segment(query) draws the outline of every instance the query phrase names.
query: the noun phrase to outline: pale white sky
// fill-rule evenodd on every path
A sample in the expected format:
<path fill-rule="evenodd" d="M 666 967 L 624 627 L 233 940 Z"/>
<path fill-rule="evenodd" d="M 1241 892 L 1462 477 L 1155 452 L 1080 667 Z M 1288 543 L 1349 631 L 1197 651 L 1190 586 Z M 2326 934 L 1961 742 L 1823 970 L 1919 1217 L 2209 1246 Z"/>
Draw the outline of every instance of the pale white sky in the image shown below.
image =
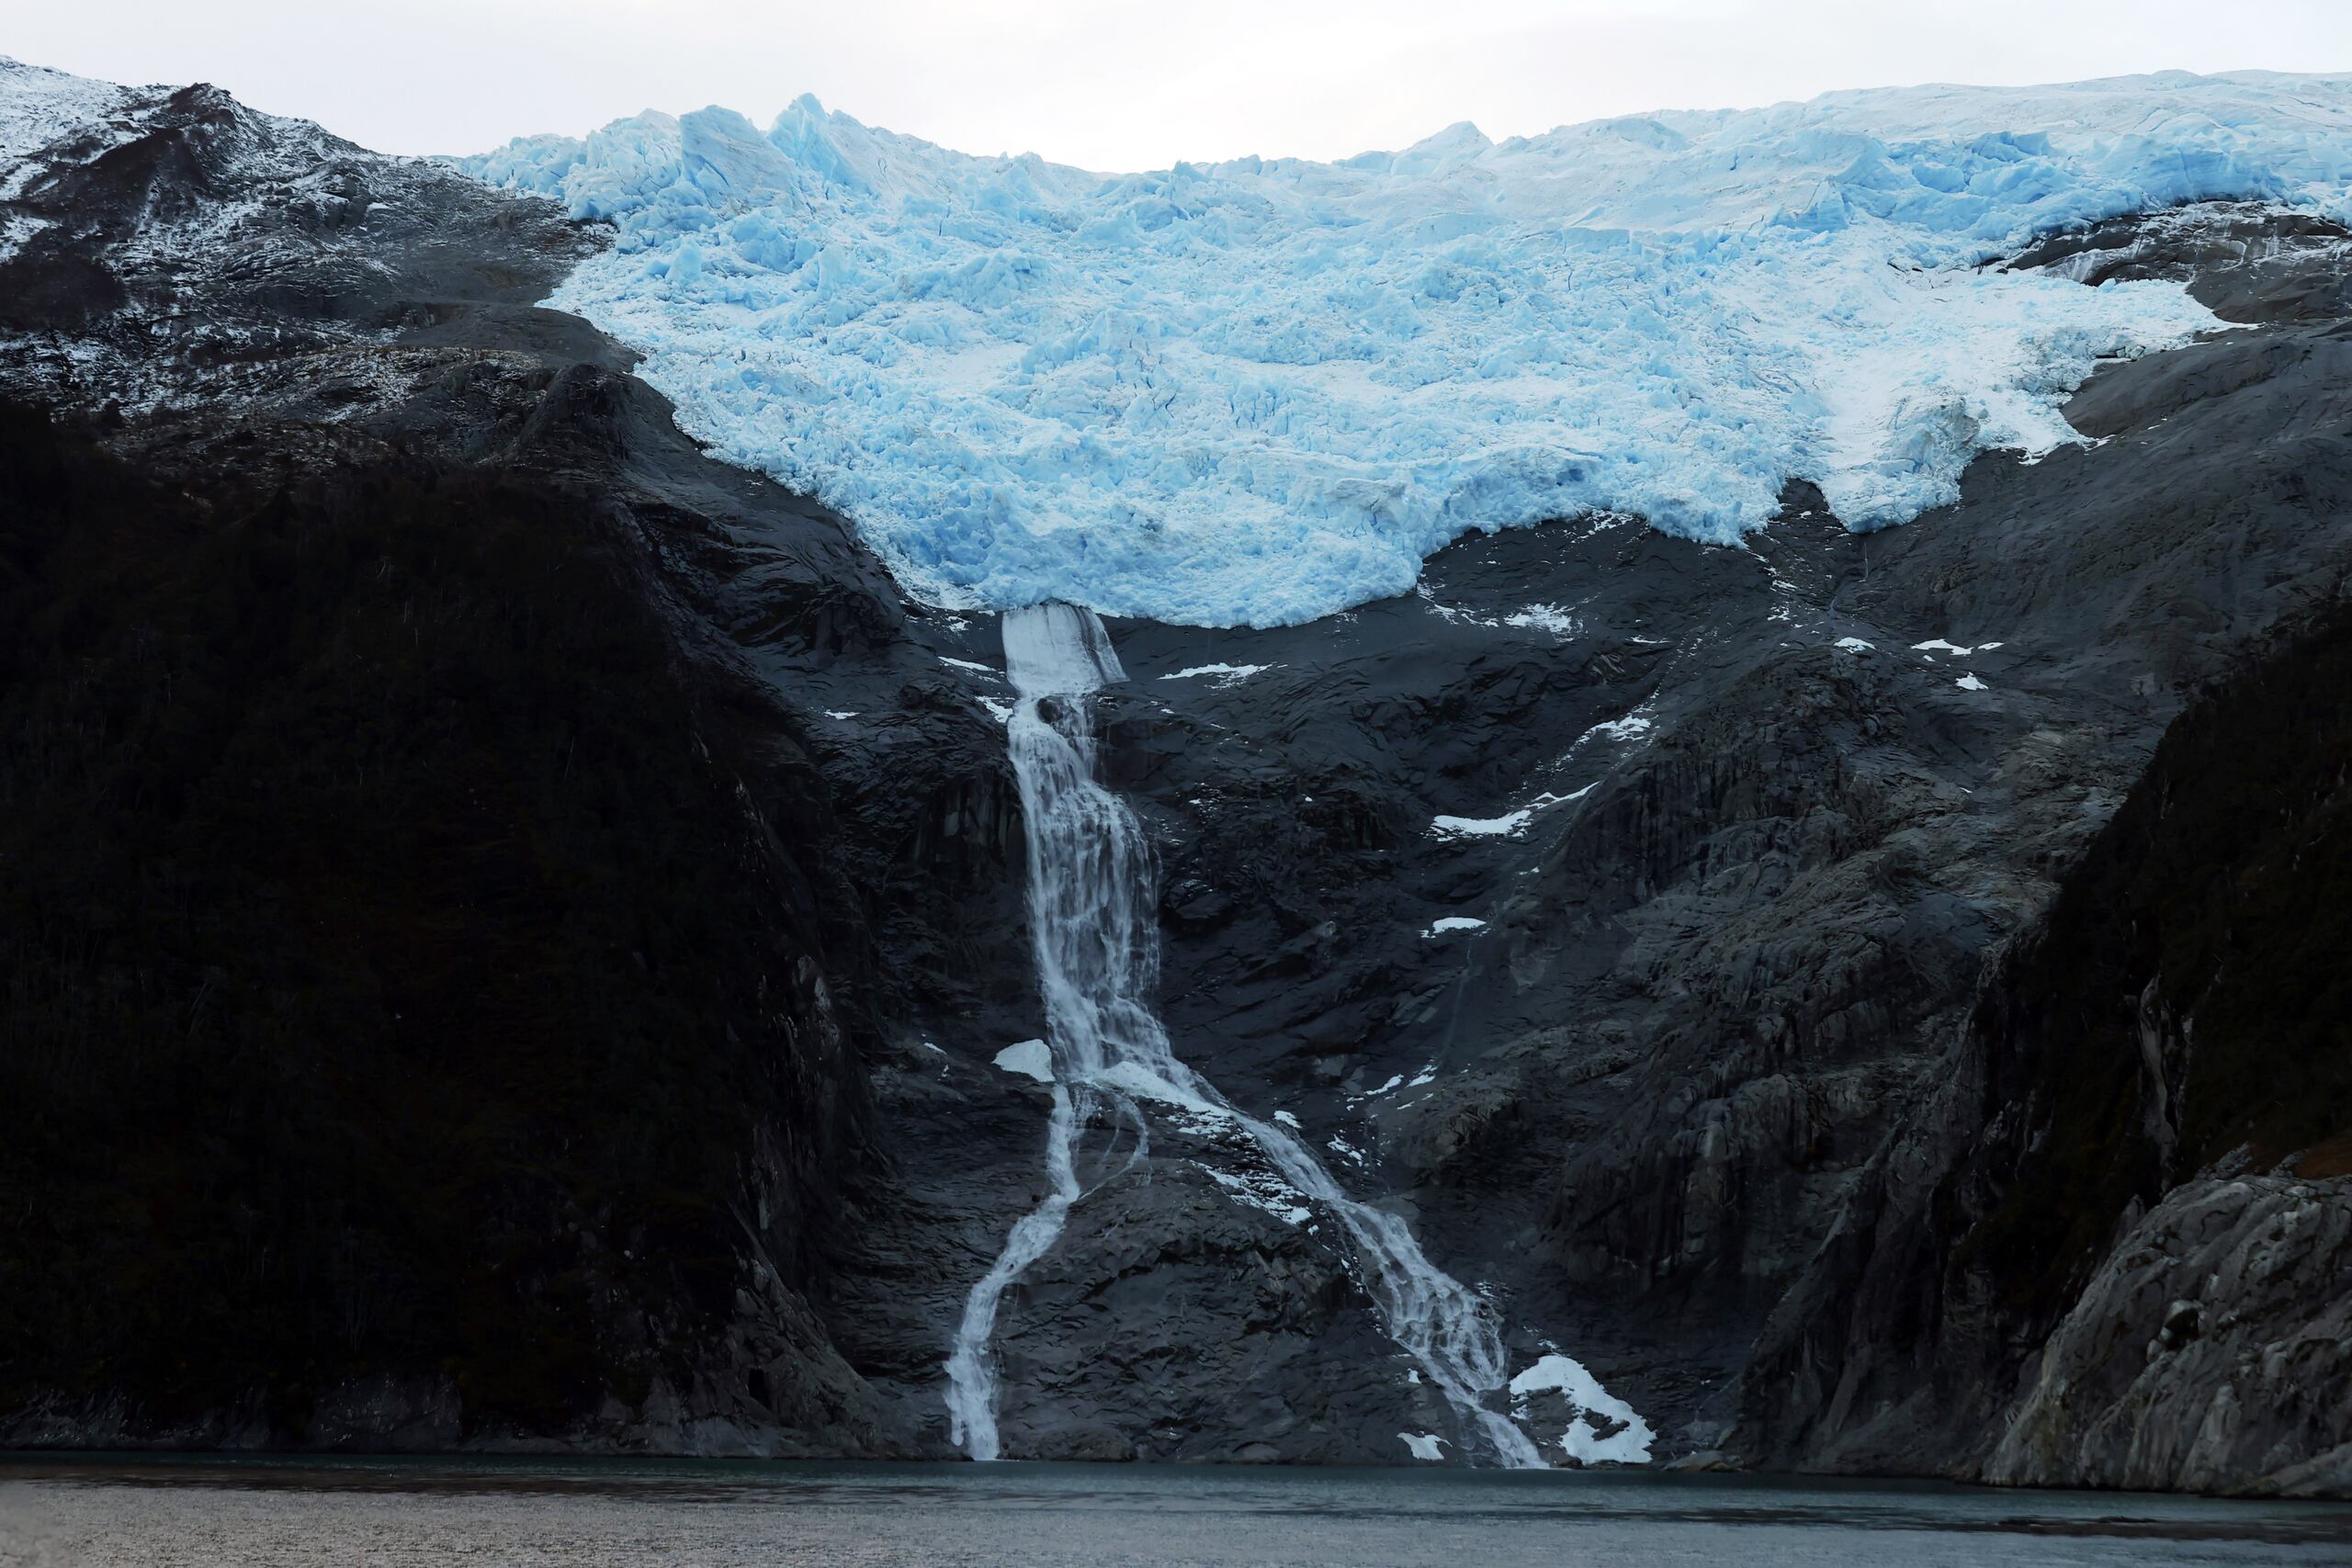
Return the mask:
<path fill-rule="evenodd" d="M 762 122 L 804 90 L 860 118 L 976 153 L 1029 151 L 1096 169 L 1125 170 L 1251 153 L 1330 158 L 1398 146 L 1465 118 L 1498 138 L 1612 114 L 1658 108 L 1757 105 L 1844 87 L 1945 81 L 2016 85 L 2163 69 L 2352 71 L 2352 0 L 1016 0 L 957 5 L 954 0 L 84 0 L 58 5 L 8 0 L 0 54 L 130 83 L 211 80 L 263 109 L 312 118 L 361 143 L 398 152 L 475 152 L 531 130 L 580 131 L 648 106 L 679 111 L 721 102 Z"/>

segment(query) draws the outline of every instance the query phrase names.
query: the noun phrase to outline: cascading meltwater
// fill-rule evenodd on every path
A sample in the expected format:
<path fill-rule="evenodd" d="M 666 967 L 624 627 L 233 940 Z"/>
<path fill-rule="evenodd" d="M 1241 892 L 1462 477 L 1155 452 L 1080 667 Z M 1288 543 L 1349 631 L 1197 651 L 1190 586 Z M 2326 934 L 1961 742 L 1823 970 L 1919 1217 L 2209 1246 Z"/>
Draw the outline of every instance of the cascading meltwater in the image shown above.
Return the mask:
<path fill-rule="evenodd" d="M 1148 1153 L 1148 1126 L 1137 1098 L 1170 1102 L 1231 1121 L 1298 1191 L 1338 1219 L 1386 1330 L 1452 1406 L 1466 1443 L 1481 1437 L 1496 1461 L 1521 1469 L 1544 1465 L 1534 1445 L 1511 1419 L 1486 1404 L 1504 1393 L 1508 1368 L 1498 1332 L 1485 1302 L 1429 1261 L 1403 1219 L 1349 1198 L 1302 1140 L 1282 1126 L 1241 1113 L 1209 1082 L 1176 1058 L 1150 1001 L 1158 973 L 1156 896 L 1150 854 L 1135 815 L 1096 779 L 1091 696 L 1125 675 L 1098 615 L 1069 604 L 1047 604 L 1007 613 L 1002 624 L 1008 674 L 1020 698 L 1007 728 L 1025 818 L 1032 934 L 1056 1077 L 1046 1147 L 1049 1194 L 1013 1226 L 1002 1253 L 970 1292 L 947 1364 L 952 1438 L 978 1461 L 999 1458 L 998 1378 L 990 1347 L 1002 1292 L 1056 1243 L 1082 1192 L 1077 1148 L 1085 1127 L 1101 1117 L 1133 1126 L 1137 1139 L 1122 1169 Z"/>
<path fill-rule="evenodd" d="M 951 1437 L 977 1461 L 999 1458 L 996 1371 L 989 1346 L 1003 1291 L 1056 1242 L 1080 1190 L 1075 1164 L 1078 1135 L 1101 1103 L 1099 1086 L 1112 1057 L 1105 1032 L 1147 1029 L 1167 1051 L 1156 1020 L 1144 1003 L 1156 970 L 1156 943 L 1143 940 L 1137 900 L 1149 885 L 1144 846 L 1133 818 L 1094 779 L 1089 694 L 1123 675 L 1100 620 L 1091 613 L 1054 604 L 1009 614 L 1002 623 L 1009 673 L 1021 699 L 1008 723 L 1009 744 L 1024 811 L 1031 928 L 1056 1077 L 1046 1152 L 1051 1190 L 1040 1205 L 1015 1224 L 1001 1256 L 970 1292 L 948 1362 Z M 1144 1125 L 1124 1094 L 1119 1107 Z"/>

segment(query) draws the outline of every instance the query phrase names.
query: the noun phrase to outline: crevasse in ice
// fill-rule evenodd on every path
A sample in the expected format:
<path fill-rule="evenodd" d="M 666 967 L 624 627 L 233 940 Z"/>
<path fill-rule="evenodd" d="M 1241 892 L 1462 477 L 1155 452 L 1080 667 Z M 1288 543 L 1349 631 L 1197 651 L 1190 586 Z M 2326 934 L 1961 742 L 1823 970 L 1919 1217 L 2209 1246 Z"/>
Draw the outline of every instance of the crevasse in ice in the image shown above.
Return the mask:
<path fill-rule="evenodd" d="M 766 132 L 730 110 L 639 115 L 584 138 L 525 138 L 465 166 L 616 225 L 618 245 L 572 276 L 555 299 L 643 352 L 642 373 L 719 455 L 813 492 L 845 513 L 916 593 L 950 605 L 1004 608 L 1059 598 L 1109 612 L 1204 624 L 1300 622 L 1411 586 L 1423 558 L 1459 535 L 1601 509 L 1639 514 L 1666 532 L 1727 544 L 1767 520 L 1787 479 L 1815 480 L 1849 527 L 1882 527 L 1952 499 L 1964 463 L 1991 446 L 2041 451 L 2075 438 L 2056 407 L 2100 359 L 2175 346 L 2216 322 L 2171 284 L 2083 285 L 1983 265 L 2040 231 L 2194 199 L 2253 197 L 2352 216 L 2352 77 L 2172 74 L 2034 89 L 1923 88 L 1849 93 L 1754 111 L 1682 112 L 1598 121 L 1496 144 L 1462 124 L 1408 149 L 1329 164 L 1254 158 L 1124 176 L 949 151 L 797 100 Z"/>

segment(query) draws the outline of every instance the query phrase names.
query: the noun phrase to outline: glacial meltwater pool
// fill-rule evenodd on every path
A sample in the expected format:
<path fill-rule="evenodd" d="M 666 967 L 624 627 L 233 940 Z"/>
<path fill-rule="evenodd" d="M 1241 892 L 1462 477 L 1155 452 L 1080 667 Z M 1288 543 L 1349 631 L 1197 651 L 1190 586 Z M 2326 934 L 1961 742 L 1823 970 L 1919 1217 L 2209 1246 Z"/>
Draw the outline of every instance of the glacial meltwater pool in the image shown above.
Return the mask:
<path fill-rule="evenodd" d="M 2352 1505 L 2223 1501 L 2111 1494 L 2001 1492 L 1928 1484 L 1599 1473 L 724 1461 L 20 1457 L 0 1461 L 0 1564 L 121 1568 L 220 1564 L 776 1565 L 1017 1564 L 1023 1568 L 1137 1565 L 1442 1565 L 1450 1568 L 1748 1564 L 1808 1568 L 1941 1564 L 2344 1563 L 2352 1561 Z"/>

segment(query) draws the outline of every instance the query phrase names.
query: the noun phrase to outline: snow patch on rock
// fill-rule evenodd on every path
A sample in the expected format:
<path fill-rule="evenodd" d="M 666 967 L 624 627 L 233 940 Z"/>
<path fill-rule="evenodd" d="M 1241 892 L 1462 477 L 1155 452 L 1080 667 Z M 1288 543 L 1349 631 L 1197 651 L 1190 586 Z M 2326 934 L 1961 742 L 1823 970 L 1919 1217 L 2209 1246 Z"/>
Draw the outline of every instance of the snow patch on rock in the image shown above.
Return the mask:
<path fill-rule="evenodd" d="M 996 1054 L 992 1062 L 1001 1070 L 1047 1083 L 1053 1082 L 1056 1077 L 1050 1048 L 1042 1039 L 1030 1039 L 1007 1046 Z"/>
<path fill-rule="evenodd" d="M 1449 815 L 1438 815 L 1432 819 L 1430 836 L 1442 840 L 1487 837 L 1514 837 L 1524 829 L 1533 816 L 1533 808 L 1521 808 L 1499 817 L 1489 818 L 1470 818 Z"/>
<path fill-rule="evenodd" d="M 1305 1205 L 1303 1194 L 1270 1172 L 1254 1172 L 1245 1175 L 1228 1174 L 1195 1161 L 1195 1167 L 1211 1179 L 1233 1201 L 1269 1213 L 1293 1226 L 1301 1224 L 1312 1217 L 1311 1210 Z"/>
<path fill-rule="evenodd" d="M 1224 663 L 1215 663 L 1193 667 L 1160 676 L 1160 680 L 1184 680 L 1205 677 L 1212 678 L 1219 687 L 1229 686 L 1276 667 L 1272 665 L 1235 665 Z"/>
<path fill-rule="evenodd" d="M 1482 930 L 1487 923 L 1484 919 L 1454 916 L 1440 918 L 1422 932 L 1424 939 L 1433 938 L 1449 932 Z"/>
<path fill-rule="evenodd" d="M 1635 1464 L 1648 1462 L 1655 1432 L 1629 1404 L 1611 1394 L 1578 1361 L 1553 1351 L 1511 1379 L 1510 1385 L 1515 1415 L 1523 1424 L 1528 1417 L 1522 1411 L 1537 1394 L 1552 1391 L 1561 1394 L 1576 1413 L 1558 1442 L 1567 1455 L 1580 1463 L 1611 1462 Z"/>
<path fill-rule="evenodd" d="M 19 62 L 0 55 L 0 200 L 12 199 L 21 192 L 21 182 L 38 171 L 29 155 L 71 139 L 107 134 L 110 118 L 126 108 L 137 95 L 124 87 Z"/>

